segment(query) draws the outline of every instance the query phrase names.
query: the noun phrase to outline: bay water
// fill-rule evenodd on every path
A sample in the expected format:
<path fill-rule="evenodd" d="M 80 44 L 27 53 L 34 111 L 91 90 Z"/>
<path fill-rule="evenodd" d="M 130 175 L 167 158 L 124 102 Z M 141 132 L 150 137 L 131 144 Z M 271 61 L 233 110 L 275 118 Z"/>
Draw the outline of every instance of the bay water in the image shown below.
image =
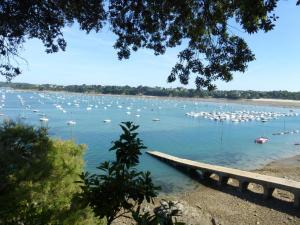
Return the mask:
<path fill-rule="evenodd" d="M 73 139 L 77 144 L 87 144 L 87 150 L 85 154 L 86 170 L 93 173 L 98 173 L 96 167 L 105 160 L 113 160 L 114 152 L 107 151 L 112 145 L 112 141 L 117 140 L 121 132 L 119 125 L 122 121 L 131 121 L 140 126 L 138 130 L 140 137 L 149 150 L 154 150 L 180 157 L 203 162 L 247 170 L 254 169 L 274 160 L 300 154 L 300 147 L 294 144 L 300 141 L 300 133 L 273 136 L 272 134 L 286 130 L 300 130 L 300 116 L 282 117 L 263 123 L 259 121 L 254 121 L 235 123 L 229 121 L 219 122 L 201 118 L 186 117 L 186 113 L 193 111 L 217 112 L 256 111 L 287 113 L 291 111 L 299 113 L 299 109 L 226 103 L 203 102 L 199 99 L 182 99 L 126 96 L 94 95 L 54 92 L 19 91 L 15 90 L 1 89 L 0 97 L 2 105 L 0 112 L 5 115 L 0 116 L 2 120 L 9 118 L 37 126 L 48 126 L 51 137 L 63 139 Z M 184 191 L 195 188 L 198 184 L 187 176 L 144 153 L 141 158 L 139 169 L 148 170 L 152 173 L 156 184 L 161 185 L 164 192 L 173 192 Z M 266 136 L 270 138 L 269 142 L 262 145 L 253 143 L 255 139 L 261 136 Z M 46 123 L 40 121 L 40 117 L 46 117 L 50 120 Z M 72 126 L 66 125 L 69 120 L 75 121 L 76 125 Z"/>

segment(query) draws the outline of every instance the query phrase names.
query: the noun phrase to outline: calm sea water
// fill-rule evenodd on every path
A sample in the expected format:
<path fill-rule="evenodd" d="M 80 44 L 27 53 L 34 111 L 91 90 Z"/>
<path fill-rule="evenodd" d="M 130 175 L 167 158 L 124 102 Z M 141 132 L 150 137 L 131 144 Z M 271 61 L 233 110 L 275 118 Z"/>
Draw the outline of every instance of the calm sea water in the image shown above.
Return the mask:
<path fill-rule="evenodd" d="M 264 123 L 257 121 L 240 123 L 222 122 L 216 122 L 205 119 L 187 117 L 185 113 L 193 111 L 225 111 L 248 110 L 274 112 L 290 112 L 288 108 L 254 106 L 246 105 L 202 102 L 195 100 L 184 100 L 153 98 L 144 98 L 120 96 L 103 96 L 62 93 L 1 90 L 0 99 L 4 107 L 0 111 L 4 114 L 1 118 L 19 119 L 25 116 L 24 122 L 38 126 L 42 126 L 39 120 L 41 112 L 49 119 L 48 124 L 50 134 L 54 137 L 65 139 L 73 138 L 77 143 L 85 143 L 88 147 L 85 155 L 86 171 L 97 172 L 96 167 L 101 161 L 113 159 L 113 153 L 108 151 L 112 141 L 117 139 L 121 131 L 119 124 L 123 121 L 132 121 L 140 126 L 139 131 L 140 137 L 148 148 L 184 158 L 220 165 L 243 169 L 253 169 L 259 167 L 268 162 L 281 158 L 295 155 L 300 153 L 300 147 L 293 144 L 300 141 L 300 134 L 293 134 L 277 136 L 271 136 L 275 132 L 283 131 L 285 122 L 286 130 L 300 129 L 300 117 L 286 117 Z M 164 192 L 171 192 L 185 190 L 196 187 L 197 183 L 174 169 L 143 153 L 141 160 L 140 169 L 151 171 L 157 184 L 162 185 Z M 254 139 L 260 136 L 267 136 L 271 139 L 267 144 L 261 145 L 254 143 Z M 67 125 L 68 120 L 76 120 L 76 125 L 72 127 Z M 160 121 L 153 122 L 153 118 L 159 118 Z M 58 103 L 65 112 L 57 108 Z M 103 123 L 107 119 L 112 121 L 109 123 Z M 19 98 L 23 99 L 23 106 Z M 299 109 L 292 109 L 299 113 Z M 32 112 L 35 108 L 38 112 Z M 86 109 L 91 106 L 91 110 Z"/>

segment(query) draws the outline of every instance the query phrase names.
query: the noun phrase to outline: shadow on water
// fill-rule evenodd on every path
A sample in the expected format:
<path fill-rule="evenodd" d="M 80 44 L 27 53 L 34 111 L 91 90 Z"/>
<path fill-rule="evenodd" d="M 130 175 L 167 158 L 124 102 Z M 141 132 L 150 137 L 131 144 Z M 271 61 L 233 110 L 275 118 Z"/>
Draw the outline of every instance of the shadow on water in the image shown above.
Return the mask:
<path fill-rule="evenodd" d="M 218 183 L 218 181 L 210 178 L 204 179 L 201 172 L 199 171 L 188 169 L 184 167 L 176 165 L 170 162 L 167 162 L 161 159 L 157 158 L 156 159 L 163 163 L 165 163 L 169 165 L 177 171 L 183 174 L 200 183 L 205 186 L 215 190 L 223 192 L 239 198 L 246 201 L 262 206 L 278 211 L 288 214 L 292 216 L 300 217 L 300 208 L 294 207 L 293 202 L 286 201 L 273 197 L 269 199 L 264 199 L 263 194 L 254 192 L 250 190 L 247 190 L 243 192 L 239 191 L 238 187 L 228 184 L 220 186 Z"/>

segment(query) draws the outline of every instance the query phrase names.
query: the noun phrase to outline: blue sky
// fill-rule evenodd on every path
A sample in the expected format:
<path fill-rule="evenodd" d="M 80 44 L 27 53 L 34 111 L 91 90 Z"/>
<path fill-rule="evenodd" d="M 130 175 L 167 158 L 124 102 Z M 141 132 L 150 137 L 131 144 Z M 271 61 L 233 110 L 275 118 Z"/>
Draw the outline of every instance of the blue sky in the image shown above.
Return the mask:
<path fill-rule="evenodd" d="M 131 55 L 130 59 L 121 61 L 117 59 L 116 51 L 112 46 L 114 42 L 115 38 L 109 30 L 105 29 L 97 34 L 93 33 L 88 35 L 81 31 L 75 26 L 71 28 L 66 28 L 64 34 L 66 40 L 68 44 L 66 52 L 61 52 L 54 54 L 46 54 L 40 41 L 36 40 L 30 40 L 25 44 L 21 54 L 28 62 L 28 64 L 21 63 L 23 74 L 13 80 L 14 82 L 43 83 L 61 84 L 65 85 L 70 84 L 90 84 L 113 85 L 125 85 L 138 86 L 138 85 L 171 87 L 182 86 L 177 82 L 169 84 L 165 81 L 172 67 L 177 62 L 177 54 L 181 48 L 169 49 L 164 56 L 154 56 L 152 51 L 143 49 Z M 279 3 L 276 13 L 279 17 L 274 30 L 268 33 L 259 33 L 250 36 L 236 29 L 232 29 L 233 32 L 244 37 L 256 56 L 256 61 L 250 63 L 248 69 L 244 74 L 238 73 L 234 74 L 234 80 L 228 83 L 222 82 L 217 82 L 218 89 L 229 90 L 233 89 L 246 90 L 281 90 L 300 91 L 300 7 L 296 7 L 296 1 L 284 0 Z M 195 88 L 193 77 L 187 87 Z"/>

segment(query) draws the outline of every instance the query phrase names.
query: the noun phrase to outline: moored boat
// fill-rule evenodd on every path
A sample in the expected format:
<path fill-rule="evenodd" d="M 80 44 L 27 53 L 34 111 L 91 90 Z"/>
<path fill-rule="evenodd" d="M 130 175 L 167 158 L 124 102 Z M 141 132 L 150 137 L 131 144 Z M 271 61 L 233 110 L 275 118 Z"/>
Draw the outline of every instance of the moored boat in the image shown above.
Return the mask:
<path fill-rule="evenodd" d="M 269 140 L 269 138 L 264 137 L 260 137 L 255 139 L 255 143 L 262 144 L 267 143 Z"/>

